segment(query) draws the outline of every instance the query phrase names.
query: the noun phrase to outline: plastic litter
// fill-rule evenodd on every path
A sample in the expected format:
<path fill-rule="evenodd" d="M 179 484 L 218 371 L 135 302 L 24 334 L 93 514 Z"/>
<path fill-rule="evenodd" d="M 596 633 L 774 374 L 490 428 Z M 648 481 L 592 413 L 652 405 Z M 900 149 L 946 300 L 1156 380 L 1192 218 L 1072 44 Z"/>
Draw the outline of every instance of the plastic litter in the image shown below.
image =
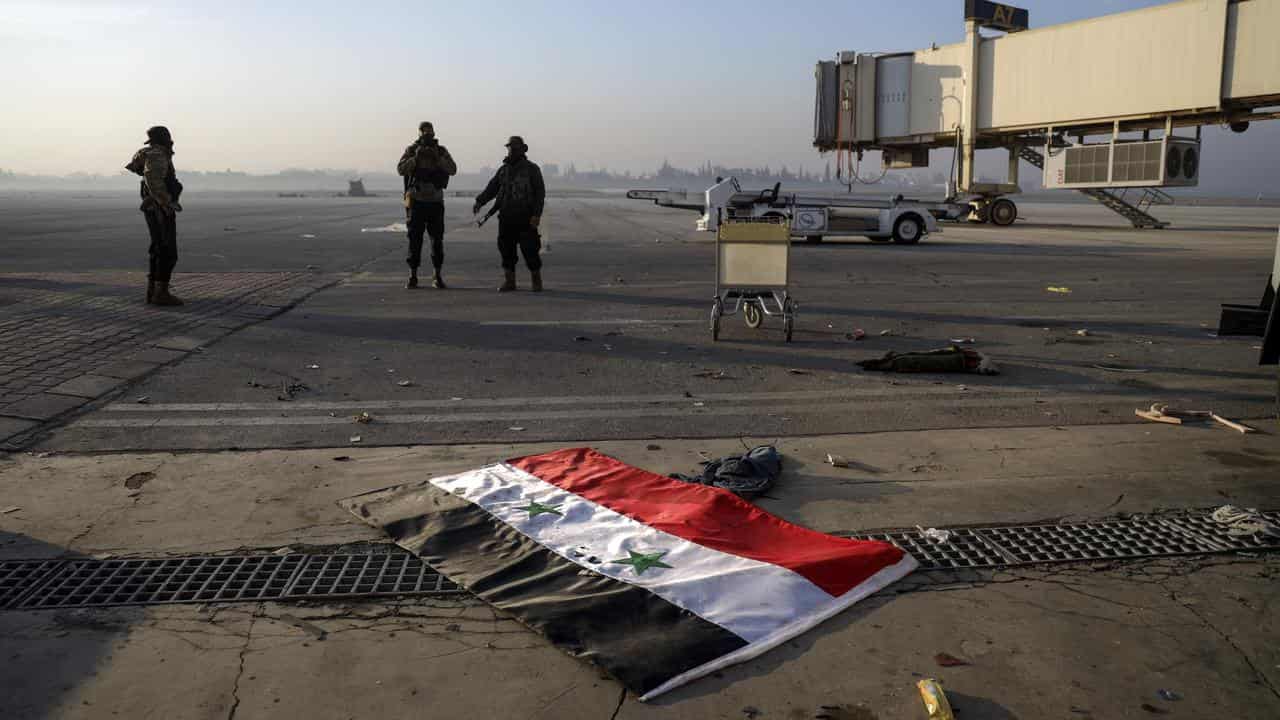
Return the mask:
<path fill-rule="evenodd" d="M 924 528 L 920 526 L 916 526 L 923 536 L 935 543 L 942 544 L 948 544 L 953 533 L 951 531 L 934 528 Z"/>
<path fill-rule="evenodd" d="M 1280 526 L 1270 522 L 1256 509 L 1250 508 L 1244 509 L 1231 505 L 1224 505 L 1214 510 L 1210 517 L 1214 522 L 1227 527 L 1228 536 L 1237 537 L 1250 537 L 1260 535 L 1275 537 L 1280 537 Z"/>
<path fill-rule="evenodd" d="M 353 443 L 359 443 L 362 441 L 362 437 L 359 435 L 354 435 L 350 437 L 350 442 Z"/>
<path fill-rule="evenodd" d="M 520 432 L 525 430 L 526 428 L 522 426 L 513 426 L 508 428 L 509 431 Z"/>
<path fill-rule="evenodd" d="M 934 657 L 936 663 L 941 667 L 956 667 L 969 665 L 971 663 L 945 652 L 938 652 Z"/>
<path fill-rule="evenodd" d="M 834 467 L 841 468 L 845 468 L 849 467 L 849 461 L 845 458 L 843 456 L 831 454 L 827 454 L 827 462 Z"/>
<path fill-rule="evenodd" d="M 139 396 L 135 401 L 136 403 L 141 404 L 147 404 L 151 401 L 149 396 Z"/>
<path fill-rule="evenodd" d="M 405 379 L 407 380 L 401 380 L 397 382 L 397 385 L 401 387 L 409 387 L 414 385 L 413 381 Z"/>
<path fill-rule="evenodd" d="M 1050 286 L 1045 289 L 1049 292 L 1060 294 L 1069 294 L 1073 291 L 1069 287 L 1059 286 Z"/>
<path fill-rule="evenodd" d="M 744 498 L 753 497 L 769 490 L 781 472 L 781 456 L 773 445 L 763 445 L 751 449 L 745 454 L 705 460 L 700 470 L 692 475 L 673 473 L 670 477 L 687 482 L 726 489 Z"/>
<path fill-rule="evenodd" d="M 917 686 L 921 695 L 929 720 L 955 720 L 955 714 L 951 707 L 940 682 L 935 679 L 923 679 L 917 682 Z"/>
<path fill-rule="evenodd" d="M 1178 693 L 1168 689 L 1158 689 L 1157 694 L 1162 700 L 1173 702 L 1180 701 L 1183 697 Z"/>
<path fill-rule="evenodd" d="M 366 411 L 351 417 L 356 422 L 362 424 L 370 424 L 373 420 L 373 416 Z"/>
<path fill-rule="evenodd" d="M 311 364 L 306 367 L 309 369 L 320 369 L 320 366 L 317 364 Z"/>

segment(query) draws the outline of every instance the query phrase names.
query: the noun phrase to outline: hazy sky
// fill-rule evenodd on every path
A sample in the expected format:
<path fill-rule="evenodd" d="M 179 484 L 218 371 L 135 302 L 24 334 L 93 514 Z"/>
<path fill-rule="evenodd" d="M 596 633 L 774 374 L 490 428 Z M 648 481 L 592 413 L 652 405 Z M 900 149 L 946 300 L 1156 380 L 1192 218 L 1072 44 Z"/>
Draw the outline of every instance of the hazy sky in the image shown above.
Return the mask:
<path fill-rule="evenodd" d="M 820 167 L 825 163 L 811 147 L 813 63 L 843 49 L 892 52 L 962 39 L 962 0 L 791 0 L 729 0 L 398 2 L 367 0 L 136 2 L 125 0 L 0 0 L 0 167 L 28 173 L 117 172 L 140 143 L 147 125 L 166 123 L 176 135 L 179 168 L 269 173 L 288 167 L 324 167 L 390 171 L 422 119 L 431 119 L 464 170 L 497 163 L 507 134 L 524 134 L 537 160 L 638 171 L 653 169 L 664 160 L 691 166 L 708 159 L 725 164 Z M 1155 4 L 1158 0 L 1025 0 L 1034 27 Z"/>

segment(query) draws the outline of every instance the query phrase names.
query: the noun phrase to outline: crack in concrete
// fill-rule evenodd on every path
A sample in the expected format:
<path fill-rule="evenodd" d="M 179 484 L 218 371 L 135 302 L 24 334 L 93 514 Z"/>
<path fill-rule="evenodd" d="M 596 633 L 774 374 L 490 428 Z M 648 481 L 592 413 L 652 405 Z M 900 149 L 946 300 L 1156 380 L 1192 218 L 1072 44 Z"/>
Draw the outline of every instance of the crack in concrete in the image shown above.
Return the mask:
<path fill-rule="evenodd" d="M 1191 604 L 1178 599 L 1176 591 L 1170 591 L 1162 583 L 1161 585 L 1168 593 L 1171 600 L 1184 608 L 1199 620 L 1202 625 L 1215 633 L 1235 651 L 1250 669 L 1259 682 L 1278 700 L 1280 700 L 1280 690 L 1253 660 L 1245 650 L 1238 645 L 1231 636 L 1219 628 L 1211 622 Z"/>
<path fill-rule="evenodd" d="M 620 692 L 617 703 L 610 717 L 610 720 L 616 720 L 621 710 L 627 695 L 627 691 L 625 687 L 620 690 Z"/>
<path fill-rule="evenodd" d="M 233 683 L 232 694 L 233 701 L 227 716 L 227 720 L 234 720 L 241 701 L 239 694 L 239 686 L 245 670 L 245 661 L 252 639 L 254 626 L 259 613 L 262 609 L 261 602 L 251 616 L 249 626 L 246 631 L 244 643 L 238 654 L 238 669 Z"/>

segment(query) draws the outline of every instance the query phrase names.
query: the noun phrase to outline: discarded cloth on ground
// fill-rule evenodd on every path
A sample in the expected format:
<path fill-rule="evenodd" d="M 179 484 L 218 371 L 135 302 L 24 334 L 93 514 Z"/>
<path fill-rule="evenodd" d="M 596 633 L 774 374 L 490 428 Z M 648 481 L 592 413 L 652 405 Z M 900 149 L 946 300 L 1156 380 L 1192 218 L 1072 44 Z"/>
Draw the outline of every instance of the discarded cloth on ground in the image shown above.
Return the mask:
<path fill-rule="evenodd" d="M 540 633 L 559 648 L 602 668 L 645 701 L 706 675 L 757 656 L 797 636 L 913 571 L 916 561 L 891 544 L 833 537 L 785 522 L 722 489 L 686 483 L 632 467 L 588 448 L 575 448 L 511 460 L 455 475 L 419 481 L 343 500 L 340 504 L 370 525 L 382 528 L 398 543 L 456 583 Z"/>
<path fill-rule="evenodd" d="M 701 470 L 692 476 L 673 472 L 670 477 L 687 482 L 722 488 L 745 498 L 753 497 L 767 491 L 773 484 L 781 472 L 781 456 L 773 445 L 755 447 L 742 455 L 734 455 L 703 462 Z"/>
<path fill-rule="evenodd" d="M 867 370 L 907 373 L 974 373 L 986 375 L 994 375 L 999 373 L 999 369 L 989 356 L 972 349 L 951 346 L 947 348 L 927 351 L 901 353 L 890 351 L 880 358 L 861 361 L 856 364 Z"/>

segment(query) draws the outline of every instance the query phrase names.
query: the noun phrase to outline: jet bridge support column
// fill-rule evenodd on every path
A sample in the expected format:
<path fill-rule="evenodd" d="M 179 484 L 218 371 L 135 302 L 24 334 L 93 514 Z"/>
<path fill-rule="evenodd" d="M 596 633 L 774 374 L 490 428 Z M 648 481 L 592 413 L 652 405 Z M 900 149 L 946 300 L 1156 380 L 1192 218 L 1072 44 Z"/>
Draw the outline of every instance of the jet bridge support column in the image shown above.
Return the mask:
<path fill-rule="evenodd" d="M 980 44 L 979 21 L 974 19 L 966 20 L 965 52 L 963 58 L 962 73 L 964 81 L 961 134 L 962 133 L 959 187 L 959 192 L 971 192 L 974 181 L 974 159 L 978 122 L 978 73 L 980 58 Z"/>

